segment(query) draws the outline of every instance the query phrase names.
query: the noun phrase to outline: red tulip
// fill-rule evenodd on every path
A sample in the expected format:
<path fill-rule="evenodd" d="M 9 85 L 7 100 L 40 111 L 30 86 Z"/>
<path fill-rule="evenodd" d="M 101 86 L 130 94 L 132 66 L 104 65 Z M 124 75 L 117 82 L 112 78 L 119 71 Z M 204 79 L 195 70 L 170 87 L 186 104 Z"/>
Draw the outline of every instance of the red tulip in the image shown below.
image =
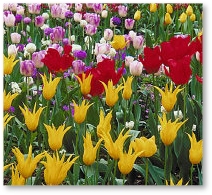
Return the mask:
<path fill-rule="evenodd" d="M 48 68 L 50 72 L 62 72 L 66 70 L 70 67 L 72 66 L 72 62 L 74 61 L 74 58 L 70 53 L 72 49 L 72 46 L 70 45 L 65 45 L 64 48 L 64 53 L 65 54 L 61 55 L 60 54 L 56 49 L 52 48 L 48 48 L 47 53 L 43 59 L 42 60 L 42 61 Z"/>
<path fill-rule="evenodd" d="M 150 74 L 158 72 L 160 67 L 162 63 L 162 60 L 160 56 L 160 48 L 161 47 L 157 46 L 153 48 L 145 47 L 144 50 L 144 56 L 143 58 L 140 54 L 139 58 L 148 74 Z"/>

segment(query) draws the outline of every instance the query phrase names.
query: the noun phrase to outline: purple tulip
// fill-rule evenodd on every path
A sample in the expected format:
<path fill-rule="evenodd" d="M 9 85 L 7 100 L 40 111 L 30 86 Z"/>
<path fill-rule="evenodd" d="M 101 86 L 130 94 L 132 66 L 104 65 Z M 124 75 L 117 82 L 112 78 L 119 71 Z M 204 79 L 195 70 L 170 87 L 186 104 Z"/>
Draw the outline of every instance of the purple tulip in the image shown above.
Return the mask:
<path fill-rule="evenodd" d="M 32 76 L 34 73 L 36 69 L 35 66 L 34 62 L 31 60 L 23 60 L 25 61 L 21 61 L 20 66 L 20 73 L 25 76 Z"/>

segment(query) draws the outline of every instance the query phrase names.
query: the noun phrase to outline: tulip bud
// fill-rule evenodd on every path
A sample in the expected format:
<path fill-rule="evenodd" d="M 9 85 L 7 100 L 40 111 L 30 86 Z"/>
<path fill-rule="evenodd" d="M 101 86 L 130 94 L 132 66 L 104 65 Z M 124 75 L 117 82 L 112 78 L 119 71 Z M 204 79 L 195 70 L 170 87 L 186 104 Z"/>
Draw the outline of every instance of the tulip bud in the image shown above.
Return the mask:
<path fill-rule="evenodd" d="M 181 23 L 184 23 L 185 22 L 187 18 L 187 14 L 183 12 L 180 16 L 179 19 Z"/>
<path fill-rule="evenodd" d="M 130 63 L 134 61 L 134 57 L 130 56 L 126 56 L 125 59 L 125 66 L 129 67 Z"/>
<path fill-rule="evenodd" d="M 155 12 L 157 11 L 157 4 L 155 3 L 150 3 L 150 12 L 154 13 Z"/>
<path fill-rule="evenodd" d="M 85 63 L 81 60 L 76 60 L 72 62 L 73 73 L 78 75 L 79 74 L 83 73 L 85 70 Z"/>
<path fill-rule="evenodd" d="M 196 15 L 193 13 L 190 17 L 190 19 L 192 22 L 196 20 Z"/>
<path fill-rule="evenodd" d="M 16 56 L 18 51 L 18 48 L 16 48 L 16 45 L 12 44 L 13 45 L 9 45 L 8 50 L 8 57 L 14 55 L 12 56 Z"/>
<path fill-rule="evenodd" d="M 169 13 L 167 13 L 166 12 L 164 21 L 166 25 L 173 23 L 172 22 L 172 21 L 171 17 Z"/>
<path fill-rule="evenodd" d="M 95 34 L 96 34 L 97 30 L 97 27 L 93 25 L 89 24 L 88 23 L 85 27 L 86 34 L 90 36 L 91 36 Z"/>
<path fill-rule="evenodd" d="M 119 5 L 118 8 L 118 13 L 120 17 L 126 17 L 127 13 L 127 7 L 122 5 Z"/>
<path fill-rule="evenodd" d="M 134 76 L 140 76 L 142 72 L 143 68 L 143 64 L 140 62 L 136 60 L 132 62 L 131 62 L 129 67 L 130 69 L 130 73 Z"/>
<path fill-rule="evenodd" d="M 191 16 L 193 14 L 193 10 L 192 6 L 189 5 L 186 10 L 186 14 L 189 16 Z"/>
<path fill-rule="evenodd" d="M 80 22 L 82 18 L 82 14 L 80 13 L 74 13 L 74 21 L 76 22 Z"/>
<path fill-rule="evenodd" d="M 107 10 L 103 10 L 101 13 L 102 18 L 107 18 L 108 14 L 108 11 Z"/>
<path fill-rule="evenodd" d="M 137 20 L 135 21 L 140 20 L 141 16 L 141 11 L 137 10 L 134 15 L 134 20 Z"/>
<path fill-rule="evenodd" d="M 15 20 L 16 20 L 15 16 L 11 13 L 12 14 L 8 13 L 6 17 L 6 15 L 2 16 L 4 17 L 4 22 L 7 27 L 11 27 L 15 26 Z"/>
<path fill-rule="evenodd" d="M 32 55 L 32 60 L 34 63 L 36 68 L 42 68 L 44 65 L 44 63 L 40 61 L 45 57 L 46 51 L 44 50 L 42 50 L 38 52 L 34 52 Z"/>
<path fill-rule="evenodd" d="M 11 35 L 11 40 L 13 44 L 17 44 L 20 43 L 21 37 L 22 36 L 18 33 L 11 33 L 10 37 Z"/>
<path fill-rule="evenodd" d="M 172 14 L 173 12 L 173 8 L 171 4 L 167 4 L 166 7 L 166 11 L 167 13 Z"/>
<path fill-rule="evenodd" d="M 39 16 L 35 17 L 35 26 L 38 27 L 42 27 L 45 21 L 45 18 L 42 16 Z"/>

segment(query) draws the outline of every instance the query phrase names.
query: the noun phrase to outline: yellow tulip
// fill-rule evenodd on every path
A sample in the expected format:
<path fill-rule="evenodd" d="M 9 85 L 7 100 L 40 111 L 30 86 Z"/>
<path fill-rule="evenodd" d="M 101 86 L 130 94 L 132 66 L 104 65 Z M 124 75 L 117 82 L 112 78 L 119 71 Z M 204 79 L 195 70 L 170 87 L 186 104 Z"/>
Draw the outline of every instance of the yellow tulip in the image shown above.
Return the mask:
<path fill-rule="evenodd" d="M 45 76 L 41 75 L 41 76 L 43 83 L 43 93 L 42 91 L 43 97 L 47 100 L 48 100 L 52 99 L 56 92 L 56 87 L 57 89 L 58 83 L 59 83 L 61 78 L 58 78 L 58 77 L 52 80 L 52 74 L 50 73 L 49 83 L 47 80 L 47 78 L 45 74 L 43 75 Z"/>
<path fill-rule="evenodd" d="M 192 164 L 199 164 L 201 162 L 203 155 L 203 140 L 197 141 L 194 132 L 192 132 L 192 136 L 191 137 L 188 133 L 188 135 L 190 142 L 191 146 L 189 152 L 189 159 Z"/>
<path fill-rule="evenodd" d="M 123 89 L 123 86 L 119 85 L 118 86 L 117 88 L 113 86 L 113 81 L 111 80 L 109 80 L 107 85 L 103 82 L 99 81 L 103 84 L 106 94 L 106 103 L 109 107 L 113 107 L 116 103 L 118 101 L 119 97 L 118 95 L 119 91 Z"/>
<path fill-rule="evenodd" d="M 27 127 L 30 131 L 35 131 L 38 125 L 39 119 L 42 112 L 45 107 L 40 107 L 36 112 L 36 102 L 33 109 L 33 112 L 30 112 L 26 105 L 24 103 L 24 107 L 23 109 L 20 105 L 19 107 L 22 112 L 22 115 L 23 113 L 25 119 L 25 123 Z"/>
<path fill-rule="evenodd" d="M 7 112 L 3 118 L 4 124 L 4 129 L 8 123 L 14 116 L 9 116 L 9 114 Z"/>
<path fill-rule="evenodd" d="M 135 21 L 140 20 L 141 16 L 141 11 L 137 10 L 134 15 L 134 20 L 137 20 Z"/>
<path fill-rule="evenodd" d="M 56 156 L 54 153 L 52 158 L 47 152 L 46 155 L 45 154 L 47 160 L 45 161 L 41 161 L 41 163 L 45 166 L 44 173 L 44 179 L 46 184 L 49 185 L 57 185 L 61 184 L 66 177 L 67 175 L 67 173 L 75 162 L 79 157 L 79 156 L 76 157 L 71 160 L 71 157 L 74 155 L 70 155 L 66 161 L 64 161 L 65 159 L 65 152 L 63 155 L 61 159 L 60 158 L 57 150 L 56 152 Z"/>
<path fill-rule="evenodd" d="M 173 8 L 171 4 L 167 4 L 166 7 L 166 11 L 167 13 L 172 14 L 173 12 Z"/>
<path fill-rule="evenodd" d="M 106 148 L 108 153 L 113 159 L 118 160 L 120 157 L 121 153 L 123 150 L 123 146 L 126 139 L 132 135 L 129 135 L 129 129 L 123 136 L 122 132 L 123 134 L 124 128 L 120 133 L 118 137 L 115 141 L 115 143 L 113 140 L 110 134 L 105 133 L 107 132 L 102 132 L 101 136 L 103 139 L 105 143 L 104 142 L 105 148 Z"/>
<path fill-rule="evenodd" d="M 168 113 L 169 112 L 173 109 L 173 108 L 176 103 L 177 99 L 177 95 L 181 90 L 182 92 L 183 88 L 181 89 L 179 89 L 180 85 L 178 85 L 176 89 L 173 92 L 173 83 L 171 83 L 170 87 L 170 91 L 168 88 L 168 84 L 166 84 L 165 89 L 165 91 L 161 90 L 159 87 L 155 86 L 154 87 L 159 91 L 162 96 L 162 100 L 161 101 L 162 105 Z"/>
<path fill-rule="evenodd" d="M 100 119 L 99 123 L 97 127 L 97 135 L 100 139 L 103 132 L 105 132 L 108 136 L 111 130 L 111 125 L 112 113 L 112 109 L 104 118 L 104 114 L 102 110 L 100 110 Z"/>
<path fill-rule="evenodd" d="M 5 90 L 4 89 L 4 95 L 3 93 L 4 97 L 3 96 L 4 104 L 4 111 L 6 111 L 10 109 L 12 102 L 19 94 L 17 93 L 15 93 L 11 95 L 11 93 L 10 91 L 7 95 Z"/>
<path fill-rule="evenodd" d="M 138 157 L 149 157 L 153 156 L 156 152 L 157 150 L 157 146 L 155 142 L 155 136 L 152 136 L 152 137 L 148 139 L 145 137 L 135 138 L 134 142 L 133 140 L 132 142 L 132 146 L 133 148 L 136 152 L 143 151 L 143 153 Z"/>
<path fill-rule="evenodd" d="M 91 81 L 93 76 L 94 75 L 90 74 L 86 77 L 85 73 L 82 73 L 82 80 L 79 76 L 75 75 L 79 82 L 80 83 L 81 93 L 86 96 L 87 95 L 90 93 L 91 87 Z"/>
<path fill-rule="evenodd" d="M 116 50 L 120 50 L 125 48 L 127 44 L 127 41 L 126 43 L 124 35 L 114 35 L 113 41 L 111 42 L 111 46 Z"/>
<path fill-rule="evenodd" d="M 193 13 L 193 9 L 191 5 L 189 5 L 186 10 L 186 14 L 189 16 L 191 16 Z"/>
<path fill-rule="evenodd" d="M 155 3 L 150 3 L 150 12 L 154 12 L 153 13 L 157 11 L 157 4 Z"/>
<path fill-rule="evenodd" d="M 43 152 L 39 154 L 35 157 L 33 159 L 32 154 L 32 145 L 29 146 L 28 154 L 27 158 L 24 157 L 24 153 L 23 155 L 20 150 L 16 147 L 12 149 L 12 151 L 16 157 L 16 158 L 18 162 L 17 167 L 21 175 L 26 179 L 32 176 L 33 173 L 37 166 L 37 164 L 44 156 L 46 152 Z"/>
<path fill-rule="evenodd" d="M 171 122 L 171 119 L 168 121 L 167 122 L 166 115 L 167 114 L 163 113 L 163 118 L 159 117 L 160 125 L 161 123 L 160 137 L 163 143 L 167 146 L 173 143 L 173 142 L 177 136 L 177 133 L 180 128 L 187 120 L 187 119 L 182 122 L 178 122 L 179 119 L 177 119 L 173 122 Z"/>
<path fill-rule="evenodd" d="M 52 126 L 44 124 L 45 127 L 48 133 L 48 142 L 51 149 L 55 151 L 55 150 L 59 150 L 62 146 L 62 144 L 63 138 L 66 132 L 71 129 L 71 126 L 69 126 L 66 128 L 65 129 L 65 124 L 61 125 L 56 129 L 53 123 Z"/>
<path fill-rule="evenodd" d="M 128 76 L 127 81 L 126 79 L 126 83 L 124 78 L 123 77 L 124 86 L 123 90 L 122 97 L 126 100 L 130 99 L 132 94 L 132 87 L 131 87 L 133 79 L 133 76 Z"/>
<path fill-rule="evenodd" d="M 94 148 L 91 138 L 91 134 L 87 132 L 86 133 L 86 137 L 83 136 L 84 143 L 83 144 L 84 150 L 83 157 L 83 161 L 87 166 L 91 165 L 95 162 L 97 150 L 98 149 L 100 145 L 103 140 L 104 139 L 101 139 L 97 142 L 95 147 Z"/>
<path fill-rule="evenodd" d="M 183 12 L 180 16 L 179 19 L 181 23 L 182 23 L 186 22 L 187 16 L 187 14 Z"/>
<path fill-rule="evenodd" d="M 190 19 L 192 22 L 196 20 L 196 15 L 193 13 L 190 17 Z"/>
<path fill-rule="evenodd" d="M 11 185 L 17 185 L 18 186 L 25 185 L 26 180 L 19 172 L 17 167 L 16 165 L 14 169 L 14 167 L 12 164 L 12 176 L 11 181 L 12 179 Z"/>
<path fill-rule="evenodd" d="M 133 153 L 133 149 L 131 143 L 130 145 L 127 153 L 122 151 L 120 154 L 120 157 L 118 163 L 118 167 L 121 173 L 125 175 L 130 173 L 132 171 L 133 167 L 134 164 L 137 157 L 143 153 L 143 151 L 134 151 Z"/>
<path fill-rule="evenodd" d="M 17 63 L 19 60 L 15 60 L 16 56 L 14 55 L 8 56 L 7 58 L 4 54 L 4 75 L 7 74 L 8 74 L 8 75 L 12 73 L 14 67 Z"/>
<path fill-rule="evenodd" d="M 9 164 L 4 166 L 3 169 L 4 171 L 8 169 L 10 166 L 14 164 L 15 163 L 11 163 Z"/>
<path fill-rule="evenodd" d="M 76 123 L 81 124 L 83 121 L 84 123 L 85 118 L 87 114 L 87 112 L 89 108 L 93 103 L 91 104 L 90 105 L 88 101 L 87 104 L 85 100 L 82 100 L 84 101 L 80 104 L 82 105 L 78 105 L 74 102 L 76 101 L 73 101 L 74 105 L 74 119 Z"/>
<path fill-rule="evenodd" d="M 182 186 L 183 180 L 183 178 L 181 178 L 175 185 L 172 179 L 171 177 L 170 179 L 170 186 Z M 167 179 L 166 181 L 166 185 L 169 185 Z M 188 185 L 188 181 L 187 183 L 184 185 Z"/>
<path fill-rule="evenodd" d="M 172 23 L 172 19 L 169 13 L 167 13 L 166 12 L 164 21 L 166 25 L 171 24 Z"/>

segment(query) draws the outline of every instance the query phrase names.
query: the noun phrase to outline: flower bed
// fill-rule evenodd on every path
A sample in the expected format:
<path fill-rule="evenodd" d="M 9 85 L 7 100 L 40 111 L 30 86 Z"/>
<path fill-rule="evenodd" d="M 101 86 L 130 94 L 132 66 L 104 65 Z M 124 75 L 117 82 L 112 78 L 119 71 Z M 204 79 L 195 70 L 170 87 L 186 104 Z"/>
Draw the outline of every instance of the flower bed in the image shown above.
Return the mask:
<path fill-rule="evenodd" d="M 143 4 L 65 3 L 52 4 L 40 3 L 29 4 L 23 3 L 3 4 L 4 50 L 4 132 L 3 154 L 4 160 L 4 185 L 202 185 L 203 131 L 202 125 L 203 121 L 202 113 L 203 57 L 202 47 L 203 35 L 203 4 L 163 4 L 147 3 Z"/>

